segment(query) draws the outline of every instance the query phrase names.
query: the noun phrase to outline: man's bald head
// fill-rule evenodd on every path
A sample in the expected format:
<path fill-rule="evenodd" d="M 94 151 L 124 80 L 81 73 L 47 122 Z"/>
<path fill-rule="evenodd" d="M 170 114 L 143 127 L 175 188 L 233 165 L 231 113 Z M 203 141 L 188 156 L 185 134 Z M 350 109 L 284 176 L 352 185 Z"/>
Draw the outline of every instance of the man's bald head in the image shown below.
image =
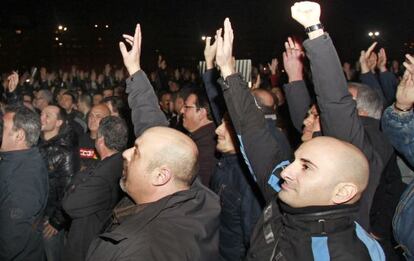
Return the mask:
<path fill-rule="evenodd" d="M 198 171 L 197 163 L 198 151 L 194 142 L 187 136 L 182 133 L 170 128 L 162 127 L 154 127 L 147 130 L 139 137 L 135 141 L 134 147 L 130 148 L 123 152 L 124 162 L 124 172 L 121 181 L 121 187 L 138 204 L 153 202 L 179 191 L 189 189 Z"/>
<path fill-rule="evenodd" d="M 260 106 L 265 106 L 273 108 L 275 104 L 275 100 L 271 93 L 269 91 L 262 89 L 256 89 L 252 91 L 252 93 L 256 99 Z"/>
<path fill-rule="evenodd" d="M 349 204 L 355 203 L 361 196 L 368 183 L 369 173 L 369 169 L 367 160 L 364 154 L 356 147 L 348 143 L 329 137 L 317 137 L 301 145 L 295 153 L 295 161 L 280 173 L 285 182 L 282 185 L 282 190 L 279 194 L 280 199 L 293 207 L 317 206 L 324 205 Z"/>
<path fill-rule="evenodd" d="M 196 144 L 186 135 L 171 128 L 163 127 L 154 127 L 147 130 L 142 134 L 141 138 L 154 141 L 154 145 L 153 158 L 151 159 L 147 169 L 149 172 L 163 164 L 171 168 L 172 173 L 177 181 L 186 185 L 190 185 L 193 181 L 198 170 L 197 160 L 198 156 L 198 150 Z"/>

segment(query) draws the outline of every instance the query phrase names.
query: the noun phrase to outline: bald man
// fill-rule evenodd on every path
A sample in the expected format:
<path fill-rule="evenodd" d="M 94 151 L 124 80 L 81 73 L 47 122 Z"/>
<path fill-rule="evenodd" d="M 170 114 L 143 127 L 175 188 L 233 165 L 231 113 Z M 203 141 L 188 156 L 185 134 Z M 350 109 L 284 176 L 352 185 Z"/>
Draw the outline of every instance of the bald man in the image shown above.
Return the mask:
<path fill-rule="evenodd" d="M 100 104 L 93 106 L 88 115 L 88 132 L 79 137 L 79 142 L 80 168 L 82 170 L 94 166 L 99 160 L 99 156 L 96 150 L 95 145 L 95 140 L 97 136 L 100 122 L 103 118 L 110 115 L 110 111 L 106 104 Z"/>
<path fill-rule="evenodd" d="M 133 201 L 125 200 L 118 205 L 114 212 L 115 219 L 106 231 L 90 246 L 87 260 L 219 260 L 218 251 L 218 218 L 220 210 L 213 192 L 209 191 L 198 185 L 193 183 L 198 170 L 198 151 L 195 143 L 186 135 L 173 129 L 165 127 L 154 127 L 146 130 L 135 142 L 134 147 L 124 151 L 123 156 L 125 161 L 123 178 L 120 185 Z"/>
<path fill-rule="evenodd" d="M 231 61 L 233 32 L 230 21 L 225 19 L 223 36 L 218 37 L 218 41 L 224 42 L 217 50 L 218 62 L 223 78 L 221 85 L 229 113 L 241 144 L 241 151 L 247 160 L 246 161 L 268 204 L 257 224 L 251 238 L 251 246 L 245 260 L 299 260 L 303 261 L 326 260 L 386 260 L 381 246 L 356 222 L 358 216 L 360 199 L 368 183 L 369 171 L 367 160 L 362 152 L 353 145 L 332 138 L 324 137 L 316 138 L 302 145 L 295 153 L 295 160 L 290 164 L 283 155 L 279 140 L 273 138 L 261 116 L 256 101 L 251 95 L 246 83 L 235 71 Z M 302 15 L 307 16 L 305 11 L 317 4 L 309 2 L 301 2 L 302 8 L 294 6 L 292 10 L 305 10 Z"/>

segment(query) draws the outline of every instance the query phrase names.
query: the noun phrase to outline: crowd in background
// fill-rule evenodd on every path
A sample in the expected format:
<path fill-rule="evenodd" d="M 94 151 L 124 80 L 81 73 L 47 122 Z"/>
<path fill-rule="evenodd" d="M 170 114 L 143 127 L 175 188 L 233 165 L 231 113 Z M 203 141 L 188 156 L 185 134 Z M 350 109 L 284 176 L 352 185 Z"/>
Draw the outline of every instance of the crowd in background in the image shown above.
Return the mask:
<path fill-rule="evenodd" d="M 201 73 L 197 68 L 172 68 L 163 56 L 157 57 L 157 69 L 145 74 L 141 68 L 141 32 L 138 24 L 133 35 L 122 35 L 126 43 L 119 43 L 124 66 L 105 65 L 103 69 L 84 70 L 73 64 L 69 70 L 33 67 L 29 70 L 2 73 L 0 91 L 0 145 L 0 260 L 337 260 L 412 260 L 414 251 L 413 224 L 413 151 L 414 56 L 387 58 L 386 47 L 374 43 L 363 51 L 353 67 L 348 61 L 341 64 L 331 39 L 321 25 L 319 4 L 301 1 L 292 7 L 292 17 L 305 27 L 309 39 L 302 43 L 288 37 L 282 59 L 269 57 L 269 63 L 252 67 L 250 84 L 235 69 L 235 60 L 232 56 L 233 30 L 229 20 L 216 32 L 215 39 L 207 36 L 204 54 L 207 70 Z"/>

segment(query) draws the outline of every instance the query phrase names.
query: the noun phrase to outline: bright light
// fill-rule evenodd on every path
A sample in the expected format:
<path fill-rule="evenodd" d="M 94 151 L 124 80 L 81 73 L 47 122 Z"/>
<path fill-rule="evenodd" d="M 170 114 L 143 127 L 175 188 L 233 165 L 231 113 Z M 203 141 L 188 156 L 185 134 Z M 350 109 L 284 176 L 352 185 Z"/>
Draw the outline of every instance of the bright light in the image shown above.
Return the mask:
<path fill-rule="evenodd" d="M 377 30 L 374 34 L 375 36 L 379 36 L 380 34 Z"/>
<path fill-rule="evenodd" d="M 373 32 L 370 32 L 369 31 L 368 36 L 372 37 L 374 34 Z"/>
<path fill-rule="evenodd" d="M 109 28 L 109 25 L 105 25 L 105 28 Z"/>
<path fill-rule="evenodd" d="M 202 36 L 201 39 L 203 41 L 205 41 L 206 40 L 206 36 Z"/>
<path fill-rule="evenodd" d="M 59 46 L 63 46 L 63 43 L 61 42 L 60 41 Z"/>
<path fill-rule="evenodd" d="M 64 27 L 63 30 L 66 31 L 67 31 L 67 27 Z"/>
<path fill-rule="evenodd" d="M 98 25 L 96 24 L 93 26 L 96 28 L 98 28 Z"/>
<path fill-rule="evenodd" d="M 57 37 L 55 37 L 55 41 L 58 41 L 60 39 Z"/>
<path fill-rule="evenodd" d="M 61 25 L 59 25 L 58 28 L 59 30 L 63 30 L 63 26 Z"/>
<path fill-rule="evenodd" d="M 16 32 L 16 34 L 21 34 L 22 32 L 22 30 L 18 29 L 14 32 Z"/>

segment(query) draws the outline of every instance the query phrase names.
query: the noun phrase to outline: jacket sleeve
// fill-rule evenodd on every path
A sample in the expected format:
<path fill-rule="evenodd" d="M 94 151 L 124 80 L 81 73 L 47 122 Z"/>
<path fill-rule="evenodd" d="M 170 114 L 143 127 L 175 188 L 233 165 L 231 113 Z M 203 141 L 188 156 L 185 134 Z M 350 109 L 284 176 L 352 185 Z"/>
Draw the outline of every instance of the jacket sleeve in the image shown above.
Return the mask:
<path fill-rule="evenodd" d="M 309 92 L 306 85 L 305 81 L 296 81 L 283 85 L 286 97 L 291 119 L 294 126 L 299 133 L 302 133 L 302 128 L 303 122 L 311 105 L 311 100 Z"/>
<path fill-rule="evenodd" d="M 251 174 L 261 190 L 266 201 L 270 201 L 275 194 L 280 191 L 279 183 L 280 179 L 279 174 L 282 168 L 288 164 L 288 159 L 283 157 L 281 147 L 278 142 L 273 136 L 267 127 L 263 113 L 257 108 L 255 99 L 250 92 L 246 82 L 243 81 L 241 75 L 236 74 L 227 77 L 225 81 L 220 81 L 228 111 L 240 143 L 240 150 L 245 160 Z"/>
<path fill-rule="evenodd" d="M 384 105 L 386 101 L 385 100 L 383 89 L 377 77 L 374 73 L 370 72 L 359 75 L 361 83 L 368 85 L 370 87 L 375 90 L 383 102 Z"/>
<path fill-rule="evenodd" d="M 216 69 L 208 69 L 203 75 L 203 80 L 207 96 L 209 100 L 212 112 L 213 117 L 216 125 L 217 126 L 221 124 L 222 118 L 226 110 L 225 106 L 225 102 L 223 96 L 221 92 L 220 86 L 217 85 L 217 81 L 219 77 Z"/>
<path fill-rule="evenodd" d="M 72 151 L 68 150 L 63 150 L 59 158 L 60 159 L 57 165 L 56 170 L 60 175 L 56 178 L 57 180 L 56 188 L 57 196 L 55 203 L 55 210 L 51 213 L 53 213 L 49 218 L 49 222 L 55 229 L 60 230 L 64 228 L 68 223 L 68 218 L 65 214 L 62 207 L 62 201 L 65 193 L 69 185 L 74 174 L 74 167 L 73 156 Z"/>
<path fill-rule="evenodd" d="M 106 206 L 111 199 L 112 194 L 111 189 L 104 178 L 96 176 L 89 176 L 77 184 L 73 184 L 66 193 L 62 203 L 64 209 L 67 214 L 72 218 L 79 218 L 83 217 L 88 216 L 102 209 L 102 206 Z"/>
<path fill-rule="evenodd" d="M 405 159 L 408 160 L 411 166 L 414 167 L 414 112 L 396 112 L 393 108 L 393 106 L 389 106 L 384 112 L 382 119 L 382 128 L 384 133 L 387 137 L 396 150 L 403 154 Z"/>
<path fill-rule="evenodd" d="M 313 40 L 307 40 L 303 43 L 310 61 L 316 96 L 320 112 L 321 124 L 322 130 L 325 136 L 330 136 L 350 143 L 362 150 L 369 159 L 372 158 L 372 146 L 365 138 L 365 133 L 364 128 L 359 118 L 357 111 L 355 102 L 348 91 L 347 83 L 336 51 L 331 39 L 328 34 L 325 34 Z"/>
<path fill-rule="evenodd" d="M 391 105 L 394 101 L 395 100 L 396 90 L 398 83 L 397 79 L 394 73 L 388 72 L 390 71 L 384 71 L 386 72 L 381 72 L 379 75 L 379 80 L 385 97 L 386 105 L 387 106 Z"/>
<path fill-rule="evenodd" d="M 131 117 L 136 137 L 139 137 L 146 129 L 157 126 L 168 126 L 168 122 L 165 116 L 159 107 L 157 97 L 145 73 L 141 70 L 140 70 L 127 79 L 126 83 L 127 85 L 126 91 L 128 95 L 128 103 L 131 110 Z"/>

